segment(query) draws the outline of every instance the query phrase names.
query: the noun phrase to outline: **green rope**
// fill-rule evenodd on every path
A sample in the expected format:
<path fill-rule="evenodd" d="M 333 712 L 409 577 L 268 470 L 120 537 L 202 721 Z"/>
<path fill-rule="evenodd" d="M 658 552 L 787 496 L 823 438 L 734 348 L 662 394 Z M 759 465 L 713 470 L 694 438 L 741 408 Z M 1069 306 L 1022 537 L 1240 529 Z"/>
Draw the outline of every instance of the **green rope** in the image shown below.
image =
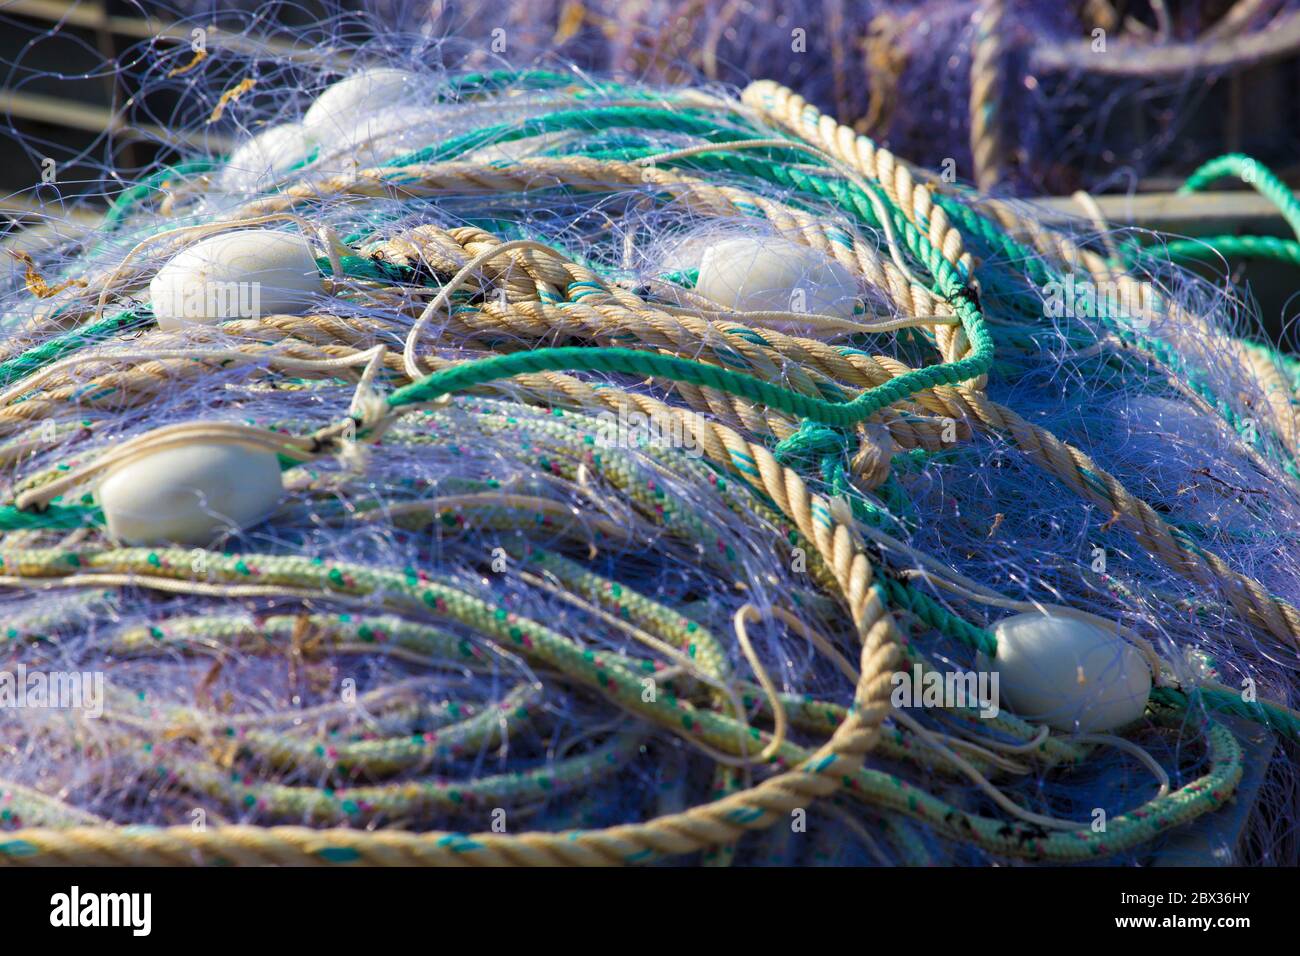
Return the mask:
<path fill-rule="evenodd" d="M 1175 240 L 1169 242 L 1160 249 L 1163 254 L 1170 262 L 1185 261 L 1200 261 L 1220 257 L 1227 258 L 1234 257 L 1268 259 L 1300 266 L 1300 242 L 1273 237 L 1224 235 L 1199 239 Z"/>
<path fill-rule="evenodd" d="M 576 130 L 589 134 L 597 130 L 627 127 L 699 136 L 709 142 L 724 143 L 753 138 L 753 129 L 731 130 L 718 128 L 716 117 L 691 109 L 675 110 L 660 105 L 642 107 L 598 108 L 560 111 L 515 123 L 499 124 L 470 131 L 436 145 L 428 146 L 385 162 L 384 167 L 393 168 L 454 159 L 478 148 L 535 137 L 548 133 Z M 792 149 L 787 151 L 773 150 L 779 158 L 798 163 L 806 153 Z"/>
<path fill-rule="evenodd" d="M 395 392 L 388 400 L 392 407 L 428 402 L 448 394 L 520 375 L 549 371 L 589 371 L 658 377 L 726 392 L 820 424 L 841 428 L 857 425 L 882 408 L 925 389 L 941 385 L 953 385 L 985 373 L 991 363 L 992 345 L 973 303 L 961 299 L 956 303 L 975 349 L 966 358 L 941 365 L 912 370 L 881 385 L 868 389 L 851 401 L 838 403 L 808 396 L 749 375 L 682 358 L 622 348 L 561 347 L 540 349 L 467 362 L 434 373 Z"/>
<path fill-rule="evenodd" d="M 12 358 L 0 363 L 0 387 L 5 387 L 87 345 L 98 343 L 115 335 L 147 326 L 152 322 L 152 317 L 141 312 L 125 311 L 48 340 Z"/>
<path fill-rule="evenodd" d="M 1226 154 L 1207 162 L 1191 174 L 1179 190 L 1179 194 L 1189 194 L 1202 189 L 1219 179 L 1227 177 L 1237 177 L 1252 187 L 1276 206 L 1295 234 L 1300 238 L 1300 203 L 1284 182 L 1261 162 L 1242 154 Z"/>
<path fill-rule="evenodd" d="M 204 157 L 190 160 L 167 167 L 151 175 L 141 182 L 125 190 L 115 198 L 104 215 L 102 225 L 106 231 L 110 232 L 120 225 L 137 204 L 159 189 L 163 183 L 172 178 L 205 172 L 217 166 L 221 158 L 208 158 Z"/>
<path fill-rule="evenodd" d="M 1210 711 L 1240 717 L 1269 729 L 1278 734 L 1296 742 L 1300 742 L 1300 718 L 1285 709 L 1264 701 L 1247 702 L 1238 695 L 1229 691 L 1212 688 L 1194 688 L 1191 692 L 1167 687 L 1156 687 L 1151 692 L 1151 701 L 1183 711 L 1189 710 L 1198 703 Z"/>
<path fill-rule="evenodd" d="M 10 505 L 0 507 L 0 531 L 64 529 L 72 529 L 89 525 L 99 525 L 103 523 L 102 511 L 95 507 L 51 505 L 43 511 L 20 510 Z"/>

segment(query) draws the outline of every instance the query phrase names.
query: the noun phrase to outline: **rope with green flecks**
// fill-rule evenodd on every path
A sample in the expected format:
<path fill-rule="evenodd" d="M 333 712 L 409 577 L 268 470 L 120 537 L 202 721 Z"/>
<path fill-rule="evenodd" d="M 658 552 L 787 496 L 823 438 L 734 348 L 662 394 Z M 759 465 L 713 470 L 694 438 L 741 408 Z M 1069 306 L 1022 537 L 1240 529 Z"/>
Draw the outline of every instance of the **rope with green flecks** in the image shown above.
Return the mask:
<path fill-rule="evenodd" d="M 608 183 L 650 182 L 707 211 L 755 210 L 776 224 L 816 225 L 810 241 L 914 309 L 955 311 L 961 324 L 933 326 L 942 363 L 919 368 L 733 322 L 711 324 L 665 314 L 578 264 L 524 253 L 503 255 L 495 276 L 520 268 L 529 279 L 505 301 L 452 313 L 470 329 L 565 329 L 596 340 L 634 330 L 638 346 L 537 349 L 455 364 L 431 357 L 432 374 L 388 395 L 390 408 L 426 403 L 455 392 L 491 390 L 507 379 L 584 404 L 649 403 L 649 398 L 555 374 L 563 369 L 666 379 L 689 404 L 752 428 L 786 428 L 782 415 L 851 432 L 868 419 L 907 432 L 895 406 L 1008 430 L 1071 481 L 1079 490 L 1142 512 L 1104 471 L 982 396 L 979 383 L 993 356 L 960 234 L 924 186 L 873 172 L 905 246 L 936 283 L 919 289 L 870 247 L 794 208 L 733 187 L 719 188 L 664 168 L 650 171 L 622 160 L 527 161 L 503 169 L 456 161 L 454 156 L 498 135 L 495 130 L 389 166 L 413 195 L 436 195 L 446 188 L 525 191 L 540 177 L 581 190 Z M 708 458 L 759 495 L 733 497 L 739 514 L 770 514 L 791 538 L 813 546 L 815 579 L 848 606 L 864 646 L 855 705 L 787 701 L 806 729 L 822 714 L 830 739 L 816 752 L 785 742 L 773 760 L 780 774 L 693 810 L 601 832 L 510 836 L 223 827 L 188 836 L 177 829 L 145 831 L 28 830 L 0 843 L 0 859 L 144 862 L 600 863 L 631 862 L 733 842 L 743 831 L 771 824 L 792 807 L 840 791 L 880 808 L 914 816 L 952 840 L 973 842 L 996 855 L 1077 861 L 1135 846 L 1224 802 L 1240 776 L 1240 750 L 1221 726 L 1205 724 L 1210 772 L 1171 795 L 1113 820 L 1104 837 L 1082 832 L 1045 836 L 960 812 L 896 777 L 859 766 L 870 747 L 900 755 L 912 749 L 882 735 L 886 677 L 898 655 L 889 605 L 899 606 L 977 647 L 987 636 L 891 577 L 874 578 L 872 563 L 830 505 L 765 446 L 722 424 L 688 418 Z M 289 555 L 209 556 L 203 583 L 280 588 L 294 594 L 379 595 L 395 615 L 418 606 L 514 644 L 607 695 L 636 717 L 737 756 L 770 741 L 769 734 L 742 726 L 713 699 L 640 702 L 643 666 L 611 654 L 589 659 L 573 641 L 443 583 L 358 565 L 318 566 Z M 616 736 L 603 748 L 547 770 L 476 780 L 471 788 L 397 785 L 323 794 L 274 783 L 243 787 L 210 765 L 178 762 L 169 772 L 188 788 L 236 803 L 250 799 L 273 813 L 331 824 L 457 801 L 452 795 L 533 797 L 552 787 L 587 783 L 633 759 L 635 736 Z M 184 585 L 191 552 L 11 549 L 5 541 L 3 569 L 8 586 L 96 585 L 98 576 L 124 576 L 145 587 Z M 303 767 L 344 766 L 382 773 L 437 758 L 432 742 L 408 740 L 318 753 L 256 734 L 242 744 L 250 754 Z M 707 134 L 710 122 L 651 106 L 629 110 L 571 110 L 523 125 L 510 135 L 627 124 Z M 690 621 L 642 594 L 617 604 L 675 645 L 688 642 L 705 672 L 718 676 L 716 639 L 690 630 Z M 792 156 L 746 157 L 742 164 L 848 206 L 859 221 L 872 222 L 871 206 L 850 186 L 783 166 Z M 244 217 L 305 204 L 322 195 L 382 196 L 383 181 L 363 177 L 283 190 L 240 211 Z M 114 333 L 112 318 L 10 358 L 2 367 L 14 380 Z M 291 320 L 275 323 L 291 346 L 337 350 L 357 329 L 346 319 Z M 633 468 L 611 455 L 607 470 L 623 492 L 662 512 L 665 526 L 690 539 L 705 535 L 702 523 L 637 489 Z M 39 512 L 4 512 L 5 528 L 27 531 L 94 524 L 94 511 L 58 504 Z M 150 382 L 178 371 L 161 365 L 91 380 L 118 395 L 146 397 Z M 234 639 L 245 625 L 196 620 L 180 627 L 178 636 L 208 641 Z M 1240 610 L 1274 628 L 1273 598 L 1247 585 Z M 370 281 L 394 281 L 389 259 L 358 257 L 344 266 Z M 563 426 L 509 423 L 545 435 L 553 448 L 575 449 Z M 590 580 L 580 568 L 565 583 L 596 600 L 615 582 Z M 73 398 L 59 393 L 4 409 L 5 422 L 34 421 L 38 413 L 10 411 Z M 450 651 L 424 632 L 408 635 L 404 649 L 432 656 Z M 455 733 L 480 744 L 501 730 L 484 719 Z M 484 238 L 468 235 L 440 248 L 471 255 Z M 337 636 L 337 623 L 314 620 L 312 633 Z M 572 456 L 558 470 L 568 481 L 579 478 Z M 1160 544 L 1161 525 L 1153 518 L 1144 532 Z M 1209 563 L 1219 580 L 1234 580 L 1229 569 Z M 719 145 L 745 136 L 729 133 L 713 138 Z M 267 636 L 298 626 L 279 621 Z M 807 437 L 813 458 L 824 448 Z M 1167 557 L 1185 563 L 1185 548 Z"/>

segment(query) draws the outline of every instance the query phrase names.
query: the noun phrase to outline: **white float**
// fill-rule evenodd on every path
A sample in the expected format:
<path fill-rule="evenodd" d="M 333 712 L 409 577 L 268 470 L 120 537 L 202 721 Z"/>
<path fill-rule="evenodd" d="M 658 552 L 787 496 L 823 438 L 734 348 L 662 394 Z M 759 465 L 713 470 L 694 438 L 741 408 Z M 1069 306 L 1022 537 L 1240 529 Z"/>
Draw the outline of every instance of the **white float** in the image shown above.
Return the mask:
<path fill-rule="evenodd" d="M 1091 623 L 1063 615 L 1032 612 L 1005 618 L 993 629 L 998 644 L 994 659 L 980 654 L 979 667 L 998 674 L 998 692 L 1002 702 L 1024 719 L 1044 722 L 1058 730 L 1088 733 L 1107 732 L 1133 722 L 1143 715 L 1151 688 L 1151 672 L 1140 652 L 1117 634 Z"/>
<path fill-rule="evenodd" d="M 358 120 L 399 104 L 413 103 L 421 93 L 427 90 L 428 85 L 418 74 L 394 68 L 376 68 L 355 74 L 333 84 L 319 95 L 305 114 L 302 123 L 308 135 L 325 146 L 348 134 L 357 125 Z"/>
<path fill-rule="evenodd" d="M 182 544 L 200 546 L 208 545 L 222 532 L 248 528 L 267 516 L 277 505 L 283 493 L 280 464 L 275 452 L 232 442 L 209 441 L 162 449 L 109 469 L 95 493 L 111 537 L 132 545 Z"/>
<path fill-rule="evenodd" d="M 327 164 L 338 165 L 339 156 L 346 156 L 348 165 L 360 168 L 379 165 L 397 157 L 408 154 L 440 140 L 446 128 L 447 109 L 420 105 L 404 105 L 400 104 L 353 118 L 351 124 L 340 131 L 336 149 L 324 152 Z"/>
<path fill-rule="evenodd" d="M 214 235 L 185 249 L 168 261 L 150 281 L 150 303 L 157 323 L 162 329 L 175 330 L 187 324 L 213 324 L 230 318 L 260 318 L 265 315 L 301 312 L 323 288 L 322 278 L 309 244 L 299 234 L 269 230 L 241 230 Z"/>
<path fill-rule="evenodd" d="M 289 123 L 267 128 L 238 147 L 229 158 L 219 177 L 219 184 L 223 189 L 233 192 L 254 192 L 263 187 L 279 175 L 310 156 L 316 146 L 301 124 Z"/>
<path fill-rule="evenodd" d="M 810 247 L 779 238 L 756 237 L 726 239 L 710 245 L 701 259 L 696 291 L 727 309 L 739 311 L 771 311 L 818 313 L 846 319 L 852 316 L 859 290 L 854 276 L 843 266 Z"/>

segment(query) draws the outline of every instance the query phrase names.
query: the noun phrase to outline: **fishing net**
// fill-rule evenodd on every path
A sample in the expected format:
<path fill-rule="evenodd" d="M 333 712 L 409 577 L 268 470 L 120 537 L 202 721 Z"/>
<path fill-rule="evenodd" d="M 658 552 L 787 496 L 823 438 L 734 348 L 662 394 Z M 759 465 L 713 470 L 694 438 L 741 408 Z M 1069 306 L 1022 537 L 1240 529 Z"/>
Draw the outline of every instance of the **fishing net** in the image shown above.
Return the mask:
<path fill-rule="evenodd" d="M 1294 88 L 1300 42 L 1300 5 L 1289 1 L 1190 0 L 1178 3 L 1096 0 L 1061 3 L 1026 0 L 820 0 L 794 5 L 772 0 L 544 0 L 526 4 L 498 3 L 482 18 L 476 4 L 450 3 L 406 12 L 410 23 L 451 36 L 482 35 L 484 23 L 501 26 L 517 49 L 539 57 L 552 50 L 583 67 L 657 83 L 722 82 L 741 86 L 758 76 L 788 85 L 830 115 L 899 155 L 941 171 L 947 162 L 957 178 L 1021 195 L 1131 189 L 1139 179 L 1156 182 L 1189 172 L 1227 148 L 1244 151 L 1269 164 L 1293 166 L 1297 148 Z"/>
<path fill-rule="evenodd" d="M 465 38 L 389 32 L 363 43 L 345 15 L 279 37 L 280 43 L 145 44 L 120 60 L 140 75 L 133 123 L 165 132 L 173 159 L 98 182 L 113 204 L 89 226 L 46 197 L 47 231 L 17 254 L 0 290 L 0 617 L 10 706 L 0 707 L 0 858 L 3 862 L 920 864 L 1151 862 L 1194 833 L 1223 861 L 1294 861 L 1294 676 L 1298 635 L 1296 361 L 1263 342 L 1256 307 L 1238 288 L 1181 264 L 1216 248 L 1080 221 L 1048 229 L 1030 204 L 993 199 L 891 154 L 777 83 L 659 85 L 495 56 L 470 67 Z M 1053 685 L 1054 714 L 1018 705 L 1004 621 L 1017 615 L 1101 632 L 1105 655 Z M 1119 672 L 1149 684 L 1125 720 L 1096 726 L 1087 694 Z M 197 251 L 235 238 L 242 255 L 198 273 L 199 307 L 167 293 Z M 1188 183 L 1194 189 L 1235 174 L 1294 208 L 1265 167 L 1229 156 Z M 988 677 L 1003 666 L 1001 694 L 953 695 L 957 676 Z M 278 247 L 307 256 L 308 267 L 274 272 Z M 1293 256 L 1295 244 L 1276 239 L 1257 255 Z M 231 517 L 271 484 L 267 506 Z M 176 477 L 187 454 L 215 463 Z"/>

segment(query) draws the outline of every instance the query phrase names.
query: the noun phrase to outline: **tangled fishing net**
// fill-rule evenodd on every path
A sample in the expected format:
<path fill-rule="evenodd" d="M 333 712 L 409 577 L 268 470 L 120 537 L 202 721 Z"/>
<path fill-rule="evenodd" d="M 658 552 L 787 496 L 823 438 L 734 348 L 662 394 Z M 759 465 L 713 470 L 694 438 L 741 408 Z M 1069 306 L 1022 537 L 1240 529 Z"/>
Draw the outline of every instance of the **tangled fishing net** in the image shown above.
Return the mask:
<path fill-rule="evenodd" d="M 1226 149 L 1242 150 L 1271 165 L 1292 164 L 1300 146 L 1293 89 L 1300 64 L 1300 3 L 1295 0 L 944 0 L 726 0 L 507 0 L 490 3 L 481 21 L 479 4 L 450 2 L 405 10 L 411 25 L 457 37 L 485 22 L 503 25 L 516 45 L 532 54 L 552 49 L 586 69 L 662 83 L 721 82 L 743 86 L 751 77 L 769 78 L 790 87 L 828 114 L 899 155 L 939 171 L 947 164 L 983 189 L 1027 195 L 1130 189 L 1137 180 L 1184 174 Z"/>
<path fill-rule="evenodd" d="M 621 83 L 567 69 L 461 68 L 430 38 L 356 47 L 343 65 L 272 50 L 147 45 L 132 62 L 145 74 L 140 120 L 170 129 L 185 158 L 136 173 L 93 229 L 17 258 L 0 293 L 0 635 L 6 672 L 28 674 L 29 707 L 0 707 L 0 861 L 104 863 L 840 863 L 1149 862 L 1191 828 L 1225 861 L 1294 861 L 1296 651 L 1300 636 L 1298 363 L 1263 343 L 1250 301 L 1177 263 L 1208 248 L 1093 225 L 1048 230 L 1028 206 L 989 199 L 890 154 L 772 81 L 732 88 Z M 1106 659 L 1012 663 L 1012 620 L 1098 635 Z M 898 705 L 899 686 L 1001 669 L 1000 708 L 946 694 Z M 100 710 L 36 705 L 30 675 L 101 675 Z M 1262 737 L 1277 754 L 1243 832 L 1225 812 Z M 1230 156 L 1189 185 L 1196 189 L 1251 162 Z M 198 249 L 238 252 L 215 266 Z"/>

